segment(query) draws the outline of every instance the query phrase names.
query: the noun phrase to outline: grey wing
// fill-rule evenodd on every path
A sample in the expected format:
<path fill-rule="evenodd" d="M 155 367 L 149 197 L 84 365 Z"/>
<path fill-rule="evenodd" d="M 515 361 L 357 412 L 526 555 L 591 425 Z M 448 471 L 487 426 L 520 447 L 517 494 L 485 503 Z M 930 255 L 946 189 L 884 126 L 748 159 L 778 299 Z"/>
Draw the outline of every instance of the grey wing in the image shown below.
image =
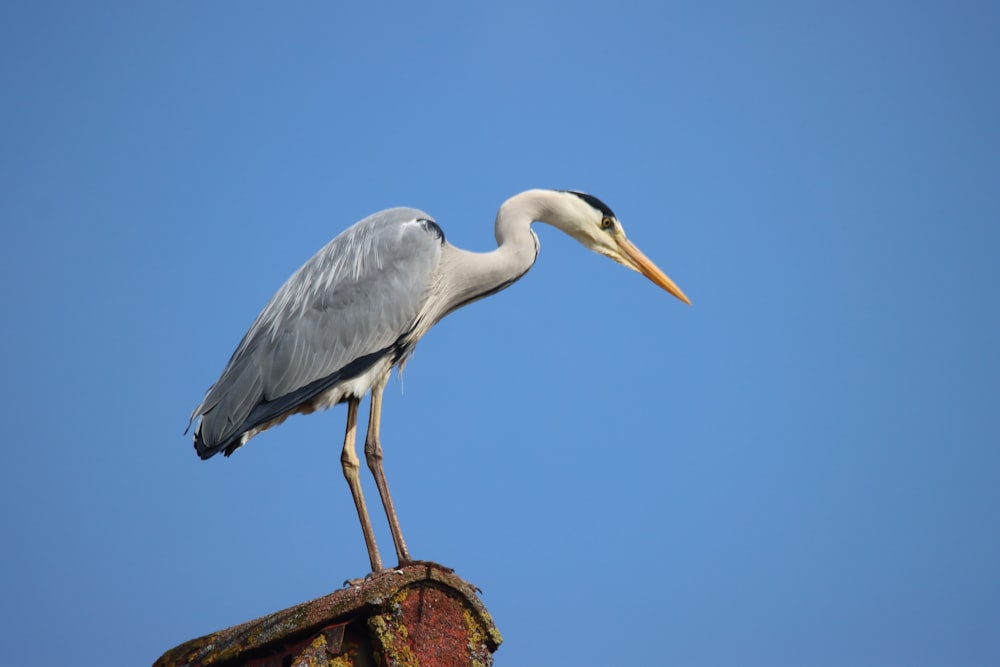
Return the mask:
<path fill-rule="evenodd" d="M 205 459 L 224 449 L 228 454 L 241 445 L 244 434 L 289 412 L 342 381 L 358 376 L 387 355 L 402 355 L 407 335 L 414 327 L 440 259 L 443 234 L 428 215 L 415 209 L 390 209 L 367 217 L 335 238 L 293 274 L 266 305 L 237 348 L 225 369 L 191 417 L 202 417 L 195 433 L 195 449 Z"/>

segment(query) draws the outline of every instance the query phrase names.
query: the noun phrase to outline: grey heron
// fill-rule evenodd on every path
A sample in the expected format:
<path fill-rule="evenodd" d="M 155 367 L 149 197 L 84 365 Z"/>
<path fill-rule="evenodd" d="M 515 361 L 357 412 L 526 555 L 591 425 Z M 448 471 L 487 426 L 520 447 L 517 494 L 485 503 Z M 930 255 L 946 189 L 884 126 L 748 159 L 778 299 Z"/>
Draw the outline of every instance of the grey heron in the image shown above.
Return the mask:
<path fill-rule="evenodd" d="M 433 218 L 419 209 L 395 208 L 375 213 L 342 232 L 297 270 L 270 299 L 236 348 L 222 374 L 190 416 L 192 423 L 199 418 L 194 434 L 195 451 L 205 460 L 222 451 L 227 457 L 254 436 L 297 413 L 308 414 L 346 401 L 348 419 L 340 461 L 360 520 L 373 572 L 383 568 L 360 484 L 358 458 L 355 448 L 357 413 L 361 399 L 370 391 L 370 413 L 364 451 L 384 507 L 400 565 L 411 562 L 383 471 L 379 432 L 383 392 L 392 368 L 402 365 L 418 340 L 444 316 L 465 305 L 501 291 L 522 277 L 536 261 L 540 241 L 530 226 L 540 221 L 560 229 L 587 247 L 641 274 L 685 303 L 691 303 L 674 282 L 630 242 L 613 211 L 596 197 L 581 192 L 537 189 L 516 194 L 501 205 L 495 221 L 496 250 L 483 253 L 465 251 L 451 245 Z"/>

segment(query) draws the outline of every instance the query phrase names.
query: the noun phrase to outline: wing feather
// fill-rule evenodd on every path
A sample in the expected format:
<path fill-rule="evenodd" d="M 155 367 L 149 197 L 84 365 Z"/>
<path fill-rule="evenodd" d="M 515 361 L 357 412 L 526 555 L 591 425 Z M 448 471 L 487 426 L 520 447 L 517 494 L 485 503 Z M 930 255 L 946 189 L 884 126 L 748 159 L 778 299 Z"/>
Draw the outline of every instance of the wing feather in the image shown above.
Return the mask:
<path fill-rule="evenodd" d="M 336 237 L 293 274 L 264 307 L 240 343 L 220 377 L 191 416 L 201 419 L 195 433 L 196 449 L 205 458 L 223 449 L 232 451 L 244 433 L 292 411 L 320 393 L 364 372 L 413 329 L 440 259 L 442 236 L 427 214 L 414 209 L 390 209 L 367 217 Z"/>

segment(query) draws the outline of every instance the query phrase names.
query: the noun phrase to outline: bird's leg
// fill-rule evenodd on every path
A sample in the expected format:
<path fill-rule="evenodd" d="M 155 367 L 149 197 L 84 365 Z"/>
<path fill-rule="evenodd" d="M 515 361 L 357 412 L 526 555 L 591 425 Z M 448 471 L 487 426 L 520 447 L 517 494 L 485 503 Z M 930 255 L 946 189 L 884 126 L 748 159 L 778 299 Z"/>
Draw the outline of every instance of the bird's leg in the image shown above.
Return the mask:
<path fill-rule="evenodd" d="M 382 566 L 371 523 L 362 492 L 359 476 L 359 460 L 355 451 L 356 423 L 359 400 L 355 398 L 349 398 L 348 405 L 347 425 L 341 460 L 344 475 L 349 485 L 356 507 L 363 532 L 373 572 L 382 571 Z"/>
<path fill-rule="evenodd" d="M 373 475 L 385 509 L 399 563 L 403 565 L 411 561 L 401 530 L 384 474 L 382 464 L 383 456 L 379 436 L 382 398 L 385 382 L 376 382 L 372 389 L 371 396 L 371 409 L 365 445 L 366 460 Z"/>

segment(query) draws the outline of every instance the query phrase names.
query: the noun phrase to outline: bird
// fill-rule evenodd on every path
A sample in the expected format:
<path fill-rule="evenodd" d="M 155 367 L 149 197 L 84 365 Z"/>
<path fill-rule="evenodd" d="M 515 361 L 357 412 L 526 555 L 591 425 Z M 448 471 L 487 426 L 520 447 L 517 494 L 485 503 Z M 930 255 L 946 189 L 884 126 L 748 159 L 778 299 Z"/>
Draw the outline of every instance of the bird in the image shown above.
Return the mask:
<path fill-rule="evenodd" d="M 384 508 L 400 567 L 412 562 L 384 474 L 380 427 L 384 389 L 393 368 L 401 368 L 417 342 L 443 317 L 464 306 L 504 290 L 525 275 L 537 259 L 540 241 L 531 227 L 534 222 L 548 223 L 587 247 L 639 273 L 687 305 L 691 301 L 672 280 L 628 240 L 616 214 L 596 196 L 573 190 L 531 189 L 510 197 L 500 206 L 495 221 L 496 250 L 481 253 L 462 250 L 449 243 L 437 222 L 428 213 L 412 208 L 391 208 L 372 214 L 343 231 L 301 266 L 268 301 L 236 348 L 223 371 L 191 415 L 188 428 L 197 421 L 193 436 L 196 453 L 205 460 L 221 452 L 227 457 L 259 433 L 277 425 L 293 414 L 307 414 L 346 402 L 348 415 L 340 460 L 358 515 L 373 573 L 383 569 L 360 481 L 360 465 L 355 446 L 359 405 L 367 393 L 371 395 L 364 453 Z"/>

